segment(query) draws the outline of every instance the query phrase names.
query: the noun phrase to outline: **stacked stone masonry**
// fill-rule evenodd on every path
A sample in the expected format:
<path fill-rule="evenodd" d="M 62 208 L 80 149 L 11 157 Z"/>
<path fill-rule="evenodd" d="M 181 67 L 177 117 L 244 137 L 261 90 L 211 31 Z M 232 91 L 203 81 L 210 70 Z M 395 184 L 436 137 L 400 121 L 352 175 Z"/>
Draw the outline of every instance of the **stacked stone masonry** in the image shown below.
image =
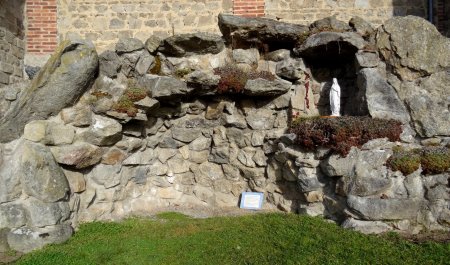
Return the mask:
<path fill-rule="evenodd" d="M 22 12 L 23 8 L 21 1 L 8 0 L 0 2 L 0 86 L 7 85 L 22 79 L 23 75 L 22 71 L 23 67 L 23 62 L 25 50 L 23 20 L 23 16 Z"/>
<path fill-rule="evenodd" d="M 120 0 L 114 1 L 96 0 L 66 1 L 58 0 L 58 32 L 60 40 L 73 37 L 80 36 L 94 42 L 100 51 L 113 48 L 119 38 L 130 37 L 138 38 L 144 41 L 151 35 L 166 37 L 176 34 L 192 32 L 218 32 L 217 25 L 217 17 L 219 13 L 230 13 L 232 9 L 232 0 L 199 0 L 195 1 L 187 0 L 171 0 L 167 1 L 153 0 L 148 1 L 132 0 Z"/>

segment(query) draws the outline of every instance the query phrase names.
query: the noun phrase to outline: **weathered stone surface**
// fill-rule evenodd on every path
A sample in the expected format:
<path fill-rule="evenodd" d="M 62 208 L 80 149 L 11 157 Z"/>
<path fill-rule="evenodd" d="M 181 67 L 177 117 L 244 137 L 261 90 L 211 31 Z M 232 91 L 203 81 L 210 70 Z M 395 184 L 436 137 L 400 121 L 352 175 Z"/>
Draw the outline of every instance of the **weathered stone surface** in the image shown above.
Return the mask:
<path fill-rule="evenodd" d="M 118 122 L 116 120 L 101 116 L 93 116 L 92 124 L 88 130 L 78 135 L 78 138 L 92 144 L 103 146 L 112 145 L 119 141 L 122 137 L 121 133 L 122 129 L 122 125 Z"/>
<path fill-rule="evenodd" d="M 63 109 L 60 113 L 61 118 L 65 125 L 66 124 L 70 123 L 74 126 L 79 127 L 86 127 L 90 125 L 92 120 L 92 113 L 89 107 L 89 106 L 82 105 L 80 106 L 75 106 L 77 107 Z"/>
<path fill-rule="evenodd" d="M 33 250 L 38 249 L 48 244 L 55 243 L 62 243 L 66 241 L 70 238 L 73 233 L 72 227 L 68 224 L 61 224 L 63 225 L 50 226 L 43 228 L 32 228 L 27 226 L 11 230 L 8 234 L 8 243 L 12 249 L 18 251 L 27 253 Z"/>
<path fill-rule="evenodd" d="M 150 54 L 155 54 L 158 48 L 161 44 L 162 40 L 157 36 L 153 35 L 147 39 L 145 43 L 145 47 Z"/>
<path fill-rule="evenodd" d="M 197 167 L 199 168 L 191 168 L 191 169 L 194 173 L 196 182 L 200 185 L 206 187 L 211 187 L 213 184 L 213 182 L 219 179 L 223 179 L 224 175 L 221 166 L 213 163 L 208 162 L 204 162 Z"/>
<path fill-rule="evenodd" d="M 190 34 L 182 34 L 173 36 L 165 39 L 161 45 L 158 49 L 161 52 L 166 55 L 177 56 L 177 57 L 194 55 L 195 54 L 205 54 L 209 53 L 216 54 L 222 51 L 225 47 L 224 42 L 221 36 L 215 34 L 207 33 L 192 33 Z"/>
<path fill-rule="evenodd" d="M 62 170 L 56 162 L 48 148 L 39 144 L 24 141 L 21 147 L 20 158 L 20 167 L 19 171 L 21 182 L 26 193 L 44 202 L 54 202 L 66 197 L 69 187 L 67 180 Z"/>
<path fill-rule="evenodd" d="M 126 158 L 126 154 L 119 149 L 114 147 L 110 149 L 102 156 L 102 158 L 101 163 L 109 165 L 114 165 L 122 162 Z"/>
<path fill-rule="evenodd" d="M 397 94 L 394 88 L 390 86 L 380 74 L 376 68 L 366 68 L 368 69 L 363 69 L 359 72 L 357 81 L 359 88 L 365 91 L 365 97 L 367 101 L 367 108 L 370 114 L 373 118 L 390 119 L 398 120 L 404 123 L 408 122 L 410 118 L 407 110 Z"/>
<path fill-rule="evenodd" d="M 370 36 L 374 31 L 374 29 L 371 24 L 360 17 L 356 16 L 350 19 L 349 24 L 353 29 L 356 32 L 361 35 L 365 37 Z"/>
<path fill-rule="evenodd" d="M 42 227 L 54 225 L 59 224 L 68 218 L 70 212 L 68 203 L 66 202 L 45 203 L 35 199 L 30 198 L 27 202 L 28 206 L 29 219 L 28 224 L 31 227 Z"/>
<path fill-rule="evenodd" d="M 58 163 L 71 166 L 74 166 L 79 169 L 88 167 L 97 164 L 101 159 L 103 154 L 102 150 L 98 147 L 87 143 L 78 142 L 72 145 L 52 147 L 50 150 L 53 156 Z"/>
<path fill-rule="evenodd" d="M 289 59 L 290 57 L 291 51 L 287 49 L 280 49 L 278 50 L 277 50 L 270 52 L 264 56 L 266 60 L 277 62 L 278 62 Z"/>
<path fill-rule="evenodd" d="M 121 65 L 119 56 L 113 51 L 107 50 L 99 55 L 99 64 L 100 74 L 104 75 L 110 78 L 116 78 L 118 73 L 120 70 Z"/>
<path fill-rule="evenodd" d="M 393 229 L 392 227 L 380 221 L 364 221 L 358 220 L 351 218 L 349 218 L 343 222 L 341 226 L 346 229 L 348 229 L 360 232 L 366 234 L 379 234 L 387 232 Z"/>
<path fill-rule="evenodd" d="M 147 73 L 151 66 L 151 65 L 155 63 L 155 57 L 151 55 L 150 54 L 148 51 L 144 51 L 139 58 L 135 68 L 136 72 L 140 75 L 143 75 Z"/>
<path fill-rule="evenodd" d="M 320 189 L 326 185 L 321 181 L 320 177 L 320 169 L 316 168 L 309 168 L 303 167 L 298 170 L 298 183 L 299 187 L 302 192 L 309 192 L 313 191 L 322 190 Z"/>
<path fill-rule="evenodd" d="M 233 49 L 232 51 L 232 55 L 233 59 L 236 64 L 240 64 L 257 65 L 260 58 L 260 55 L 258 50 L 254 48 L 250 49 Z"/>
<path fill-rule="evenodd" d="M 255 109 L 251 111 L 250 111 L 246 118 L 248 124 L 252 129 L 257 130 L 272 129 L 274 124 L 275 118 L 272 111 L 267 109 Z"/>
<path fill-rule="evenodd" d="M 349 25 L 345 22 L 338 20 L 335 16 L 331 16 L 316 21 L 314 22 L 310 25 L 310 29 L 313 30 L 315 29 L 320 32 L 321 31 L 334 31 L 341 32 L 350 31 L 351 29 Z"/>
<path fill-rule="evenodd" d="M 139 39 L 133 38 L 120 38 L 115 47 L 117 54 L 130 53 L 136 51 L 141 50 L 144 48 L 144 44 Z"/>
<path fill-rule="evenodd" d="M 290 88 L 292 84 L 288 81 L 278 80 L 270 81 L 260 78 L 252 80 L 248 80 L 244 88 L 244 94 L 251 96 L 274 96 L 283 94 L 287 92 Z"/>
<path fill-rule="evenodd" d="M 186 160 L 179 156 L 176 156 L 167 161 L 167 163 L 169 172 L 171 172 L 175 174 L 178 174 L 188 172 L 190 169 L 190 163 Z"/>
<path fill-rule="evenodd" d="M 91 178 L 98 184 L 103 186 L 108 189 L 116 186 L 120 184 L 120 179 L 121 175 L 119 174 L 120 168 L 120 164 L 119 166 L 115 165 L 115 166 L 100 164 L 93 168 L 93 169 L 87 176 L 88 179 Z"/>
<path fill-rule="evenodd" d="M 71 144 L 73 141 L 75 136 L 75 132 L 73 127 L 69 125 L 65 125 L 57 123 L 51 122 L 47 124 L 45 138 L 43 139 L 43 143 L 47 145 L 56 145 Z"/>
<path fill-rule="evenodd" d="M 284 78 L 288 80 L 297 80 L 305 77 L 305 74 L 307 69 L 302 59 L 293 59 L 289 57 L 288 58 L 277 63 L 276 68 L 276 74 L 282 78 Z"/>
<path fill-rule="evenodd" d="M 339 176 L 350 176 L 352 173 L 354 168 L 356 156 L 357 156 L 357 153 L 353 148 L 346 157 L 342 157 L 338 154 L 334 154 L 330 156 L 321 162 L 321 168 L 323 173 L 330 177 Z"/>
<path fill-rule="evenodd" d="M 163 76 L 158 76 L 146 74 L 143 78 L 140 79 L 140 83 L 147 91 L 152 97 L 158 100 L 162 100 L 175 98 L 179 98 L 179 97 L 187 94 L 192 90 L 187 87 L 186 83 L 176 78 Z"/>
<path fill-rule="evenodd" d="M 189 74 L 184 77 L 188 85 L 192 86 L 196 88 L 196 93 L 201 94 L 205 94 L 210 92 L 214 92 L 215 89 L 219 83 L 220 79 L 220 75 L 215 75 L 214 72 L 210 71 L 206 71 L 196 70 Z"/>
<path fill-rule="evenodd" d="M 69 184 L 70 190 L 73 193 L 80 193 L 86 190 L 86 182 L 82 173 L 74 171 L 67 170 L 63 169 L 65 175 L 67 179 Z"/>
<path fill-rule="evenodd" d="M 0 206 L 0 227 L 3 228 L 15 228 L 20 227 L 26 224 L 27 213 L 26 212 L 22 204 L 3 204 L 1 205 Z"/>
<path fill-rule="evenodd" d="M 380 61 L 378 55 L 374 52 L 363 52 L 359 51 L 361 52 L 356 53 L 356 62 L 358 67 L 363 68 L 370 68 L 377 67 Z"/>
<path fill-rule="evenodd" d="M 345 195 L 352 195 L 364 197 L 364 196 L 379 195 L 391 188 L 393 184 L 391 179 L 387 178 L 384 178 L 381 176 L 365 177 L 355 176 L 351 176 L 347 177 L 344 177 L 339 180 L 342 184 L 342 189 Z"/>
<path fill-rule="evenodd" d="M 123 165 L 149 165 L 153 163 L 154 159 L 156 159 L 155 153 L 153 149 L 151 149 L 147 148 L 147 149 L 143 151 L 139 151 L 131 155 L 122 162 Z"/>
<path fill-rule="evenodd" d="M 191 128 L 186 128 L 174 127 L 176 128 L 172 128 L 172 137 L 177 140 L 182 142 L 189 143 L 193 141 L 201 136 L 201 132 L 199 129 Z"/>
<path fill-rule="evenodd" d="M 159 107 L 160 105 L 159 101 L 156 100 L 152 98 L 146 97 L 145 98 L 135 102 L 134 103 L 136 107 L 143 110 L 148 113 L 149 112 Z"/>
<path fill-rule="evenodd" d="M 0 142 L 7 142 L 18 138 L 22 135 L 25 124 L 32 120 L 44 120 L 51 115 L 56 115 L 64 108 L 74 104 L 92 83 L 98 68 L 98 57 L 94 47 L 88 44 L 82 42 L 68 41 L 63 41 L 32 83 L 26 90 L 22 92 L 16 104 L 0 121 Z"/>
<path fill-rule="evenodd" d="M 32 121 L 25 125 L 24 129 L 24 133 L 23 137 L 28 140 L 35 142 L 39 142 L 43 140 L 45 138 L 47 126 L 48 122 L 43 120 L 34 120 L 36 121 Z"/>
<path fill-rule="evenodd" d="M 441 135 L 450 135 L 450 112 L 448 105 L 450 101 L 450 97 L 448 91 L 448 84 L 450 84 L 450 70 L 445 71 L 434 74 L 426 78 L 420 79 L 415 82 L 404 82 L 402 86 L 398 89 L 399 96 L 407 104 L 416 132 L 423 137 L 431 137 Z"/>
<path fill-rule="evenodd" d="M 321 59 L 351 56 L 364 47 L 365 43 L 364 39 L 358 34 L 353 32 L 346 32 L 342 33 L 332 32 L 321 32 L 316 34 L 312 35 L 302 44 L 298 47 L 293 50 L 295 54 L 307 59 L 311 61 L 314 59 Z"/>
<path fill-rule="evenodd" d="M 208 150 L 211 146 L 211 142 L 212 142 L 211 138 L 207 138 L 202 136 L 197 138 L 189 144 L 189 149 L 193 151 L 199 151 Z"/>
<path fill-rule="evenodd" d="M 417 78 L 427 76 L 440 71 L 444 70 L 450 66 L 450 40 L 440 34 L 434 25 L 422 18 L 414 16 L 408 16 L 404 17 L 394 17 L 385 22 L 383 26 L 378 29 L 377 36 L 377 46 L 380 53 L 388 65 L 390 65 L 395 74 L 403 80 L 407 80 L 412 81 Z"/>
<path fill-rule="evenodd" d="M 386 199 L 366 198 L 349 195 L 347 201 L 348 205 L 350 209 L 357 213 L 360 217 L 366 220 L 388 220 L 411 219 L 415 219 L 421 209 L 422 203 L 420 200 L 414 199 Z"/>
<path fill-rule="evenodd" d="M 242 46 L 245 47 L 263 47 L 263 45 L 267 45 L 270 51 L 281 48 L 291 49 L 297 42 L 302 34 L 306 33 L 308 29 L 306 26 L 275 21 L 270 19 L 260 18 L 247 18 L 224 14 L 219 14 L 219 27 L 227 43 L 233 44 L 238 47 Z"/>

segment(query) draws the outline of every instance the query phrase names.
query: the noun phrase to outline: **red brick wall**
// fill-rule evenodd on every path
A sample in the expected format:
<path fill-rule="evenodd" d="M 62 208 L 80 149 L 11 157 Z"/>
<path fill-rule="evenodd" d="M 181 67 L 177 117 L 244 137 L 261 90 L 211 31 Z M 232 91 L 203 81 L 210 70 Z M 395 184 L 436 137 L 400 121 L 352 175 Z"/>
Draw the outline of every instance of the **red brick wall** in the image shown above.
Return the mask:
<path fill-rule="evenodd" d="M 27 0 L 26 3 L 27 31 L 26 35 L 27 43 L 27 52 L 31 54 L 47 54 L 53 52 L 57 44 L 57 0 Z"/>
<path fill-rule="evenodd" d="M 233 13 L 236 15 L 246 17 L 259 17 L 264 16 L 264 6 L 265 0 L 233 0 Z"/>

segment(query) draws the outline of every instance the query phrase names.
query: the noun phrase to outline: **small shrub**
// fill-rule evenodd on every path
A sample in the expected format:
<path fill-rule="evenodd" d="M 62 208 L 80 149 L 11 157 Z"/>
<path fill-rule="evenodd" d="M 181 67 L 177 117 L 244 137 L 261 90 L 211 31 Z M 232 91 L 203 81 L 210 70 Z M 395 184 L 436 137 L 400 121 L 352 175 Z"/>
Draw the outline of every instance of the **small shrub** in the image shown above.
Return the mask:
<path fill-rule="evenodd" d="M 129 117 L 134 117 L 137 115 L 138 111 L 138 110 L 135 106 L 133 101 L 125 95 L 124 95 L 114 104 L 113 109 L 118 112 L 122 113 L 126 113 Z"/>
<path fill-rule="evenodd" d="M 147 95 L 146 91 L 142 88 L 136 87 L 132 87 L 134 88 L 129 88 L 125 90 L 124 95 L 126 95 L 130 100 L 134 102 L 144 99 Z"/>
<path fill-rule="evenodd" d="M 254 70 L 252 71 L 245 71 L 233 64 L 231 64 L 226 66 L 215 68 L 214 71 L 215 74 L 221 76 L 217 90 L 220 93 L 240 93 L 244 91 L 244 88 L 248 80 L 251 80 L 259 78 L 265 79 L 271 81 L 275 80 L 275 76 L 271 73 L 267 71 L 263 71 L 259 72 Z"/>
<path fill-rule="evenodd" d="M 444 172 L 450 169 L 450 149 L 443 147 L 437 148 L 425 148 L 422 152 L 421 161 L 422 169 L 424 174 L 439 174 Z"/>
<path fill-rule="evenodd" d="M 307 149 L 314 149 L 318 147 L 326 147 L 342 156 L 346 156 L 350 150 L 352 146 L 360 147 L 370 140 L 380 138 L 387 138 L 391 141 L 396 141 L 400 140 L 400 135 L 402 131 L 400 122 L 392 120 L 373 119 L 369 117 L 362 117 L 347 116 L 343 117 L 317 118 L 302 118 L 292 121 L 289 131 L 297 135 L 296 144 Z"/>
<path fill-rule="evenodd" d="M 419 149 L 415 149 L 407 151 L 403 150 L 401 149 L 394 149 L 394 154 L 387 160 L 387 165 L 390 169 L 394 171 L 398 171 L 402 172 L 405 176 L 410 174 L 414 172 L 419 169 L 421 161 L 420 151 Z"/>
<path fill-rule="evenodd" d="M 179 77 L 177 78 L 182 78 L 187 75 L 191 73 L 192 71 L 192 69 L 188 68 L 180 68 L 175 70 L 175 76 Z"/>
<path fill-rule="evenodd" d="M 439 174 L 445 172 L 450 169 L 450 149 L 445 147 L 430 147 L 422 149 L 404 150 L 401 148 L 397 148 L 393 149 L 394 153 L 388 160 L 387 165 L 391 170 L 396 171 L 401 171 L 404 175 L 408 175 L 417 170 L 421 165 L 422 169 L 422 173 L 427 175 L 432 174 Z"/>
<path fill-rule="evenodd" d="M 161 60 L 159 56 L 156 56 L 155 59 L 155 61 L 152 68 L 149 71 L 149 73 L 157 75 L 159 75 L 161 71 L 162 65 L 162 64 Z"/>

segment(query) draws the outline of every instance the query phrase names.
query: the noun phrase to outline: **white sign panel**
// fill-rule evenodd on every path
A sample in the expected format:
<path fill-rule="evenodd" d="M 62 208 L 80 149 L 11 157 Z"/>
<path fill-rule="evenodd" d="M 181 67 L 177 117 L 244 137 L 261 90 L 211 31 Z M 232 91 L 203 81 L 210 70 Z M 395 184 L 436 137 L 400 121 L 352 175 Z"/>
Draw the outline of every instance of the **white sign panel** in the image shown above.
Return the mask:
<path fill-rule="evenodd" d="M 241 196 L 240 208 L 245 209 L 253 209 L 255 210 L 260 209 L 262 208 L 263 198 L 263 193 L 257 192 L 243 192 Z"/>

